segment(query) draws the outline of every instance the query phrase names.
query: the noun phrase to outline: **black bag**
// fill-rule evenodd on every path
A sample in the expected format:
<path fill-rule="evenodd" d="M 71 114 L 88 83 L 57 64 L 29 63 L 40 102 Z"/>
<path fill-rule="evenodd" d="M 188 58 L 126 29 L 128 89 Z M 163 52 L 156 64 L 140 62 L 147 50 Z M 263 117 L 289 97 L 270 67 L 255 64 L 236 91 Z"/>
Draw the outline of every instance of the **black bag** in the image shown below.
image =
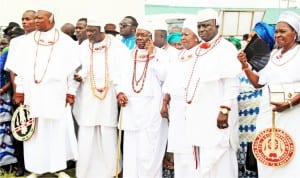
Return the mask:
<path fill-rule="evenodd" d="M 252 67 L 257 72 L 264 68 L 267 63 L 268 63 L 270 56 L 271 49 L 270 48 L 265 41 L 264 41 L 255 34 L 247 45 L 244 51 L 246 54 L 246 55 L 248 62 Z"/>
<path fill-rule="evenodd" d="M 257 161 L 253 153 L 252 148 L 252 142 L 248 142 L 247 145 L 247 150 L 245 164 L 246 169 L 252 171 L 257 172 Z"/>

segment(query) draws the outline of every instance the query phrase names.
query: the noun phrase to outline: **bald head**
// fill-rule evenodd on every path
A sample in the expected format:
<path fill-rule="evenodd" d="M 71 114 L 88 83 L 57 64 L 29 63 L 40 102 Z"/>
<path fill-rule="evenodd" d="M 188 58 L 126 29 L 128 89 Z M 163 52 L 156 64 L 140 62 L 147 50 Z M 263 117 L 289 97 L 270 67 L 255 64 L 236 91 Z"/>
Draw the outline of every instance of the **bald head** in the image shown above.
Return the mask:
<path fill-rule="evenodd" d="M 43 10 L 38 10 L 35 15 L 35 17 L 36 29 L 40 31 L 47 31 L 53 28 L 55 23 L 54 19 L 54 15 L 50 12 Z"/>
<path fill-rule="evenodd" d="M 75 31 L 75 26 L 73 24 L 69 23 L 65 23 L 61 28 L 61 31 L 68 35 L 72 37 L 74 35 Z"/>

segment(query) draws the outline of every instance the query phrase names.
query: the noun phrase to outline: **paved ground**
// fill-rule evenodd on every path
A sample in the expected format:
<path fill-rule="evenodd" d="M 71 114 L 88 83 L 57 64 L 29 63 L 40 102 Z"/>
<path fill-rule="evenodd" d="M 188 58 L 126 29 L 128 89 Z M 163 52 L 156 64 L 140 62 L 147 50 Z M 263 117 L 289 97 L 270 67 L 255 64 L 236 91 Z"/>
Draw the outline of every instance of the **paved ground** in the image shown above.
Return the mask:
<path fill-rule="evenodd" d="M 0 178 L 27 178 L 25 177 L 29 175 L 29 173 L 26 173 L 25 176 L 19 177 L 15 177 L 14 175 L 14 171 L 9 171 L 11 172 L 7 172 L 3 175 L 0 175 Z M 73 178 L 75 178 L 75 169 L 73 168 L 74 169 L 68 169 L 64 171 Z M 56 178 L 58 177 L 53 174 L 45 174 L 39 177 L 40 178 Z"/>

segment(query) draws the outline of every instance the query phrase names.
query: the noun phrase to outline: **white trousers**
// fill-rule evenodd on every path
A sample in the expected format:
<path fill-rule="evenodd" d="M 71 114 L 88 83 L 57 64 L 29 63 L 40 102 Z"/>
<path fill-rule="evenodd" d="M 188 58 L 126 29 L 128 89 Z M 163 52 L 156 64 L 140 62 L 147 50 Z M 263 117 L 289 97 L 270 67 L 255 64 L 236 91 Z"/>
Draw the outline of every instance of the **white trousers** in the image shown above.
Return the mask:
<path fill-rule="evenodd" d="M 64 118 L 55 120 L 40 118 L 36 120 L 36 127 L 35 132 L 30 140 L 24 142 L 24 154 L 25 168 L 29 171 L 37 174 L 41 174 L 49 172 L 53 173 L 65 169 L 67 160 L 74 159 L 74 154 L 73 150 L 77 148 L 72 148 L 72 146 L 76 141 L 73 125 L 71 118 Z M 70 140 L 71 137 L 75 140 Z M 74 134 L 73 136 L 68 134 Z"/>
<path fill-rule="evenodd" d="M 237 162 L 236 153 L 234 149 L 228 148 L 229 149 L 219 148 L 200 148 L 200 160 L 198 172 L 199 174 L 198 178 L 234 178 L 238 177 L 238 166 Z"/>
<path fill-rule="evenodd" d="M 167 121 L 162 119 L 161 125 L 154 128 L 148 128 L 135 131 L 130 131 L 124 130 L 123 162 L 123 178 L 162 178 L 162 163 L 166 147 L 167 137 Z"/>
<path fill-rule="evenodd" d="M 191 148 L 191 152 L 189 153 L 174 153 L 174 177 L 177 178 L 198 178 L 197 175 L 197 173 L 195 161 L 192 151 L 192 146 Z"/>
<path fill-rule="evenodd" d="M 78 134 L 78 149 L 79 155 L 78 160 L 76 166 L 76 174 L 77 178 L 111 178 L 115 175 L 116 165 L 117 141 L 117 130 L 115 127 L 95 126 L 80 126 Z"/>

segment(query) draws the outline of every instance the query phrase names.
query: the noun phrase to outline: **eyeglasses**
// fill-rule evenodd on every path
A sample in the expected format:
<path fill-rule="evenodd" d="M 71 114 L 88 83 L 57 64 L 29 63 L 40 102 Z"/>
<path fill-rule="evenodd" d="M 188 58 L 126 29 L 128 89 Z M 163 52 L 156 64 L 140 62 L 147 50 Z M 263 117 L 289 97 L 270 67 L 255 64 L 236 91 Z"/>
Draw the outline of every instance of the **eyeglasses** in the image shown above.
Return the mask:
<path fill-rule="evenodd" d="M 126 28 L 128 26 L 132 26 L 132 24 L 120 23 L 119 22 L 119 26 L 123 28 Z"/>

